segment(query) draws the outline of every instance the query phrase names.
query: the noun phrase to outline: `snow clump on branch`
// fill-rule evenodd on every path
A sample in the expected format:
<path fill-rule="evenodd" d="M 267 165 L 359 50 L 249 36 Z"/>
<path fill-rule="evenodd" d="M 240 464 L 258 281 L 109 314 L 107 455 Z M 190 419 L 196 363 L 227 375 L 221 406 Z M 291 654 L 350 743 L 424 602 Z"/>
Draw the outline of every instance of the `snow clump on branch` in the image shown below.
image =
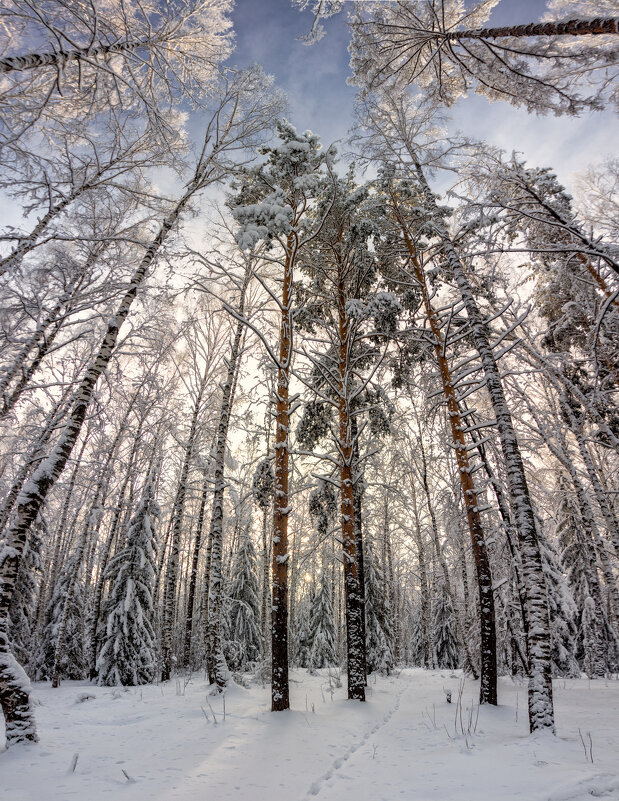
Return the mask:
<path fill-rule="evenodd" d="M 286 204 L 284 194 L 281 189 L 277 189 L 258 203 L 235 207 L 232 211 L 234 217 L 241 226 L 235 236 L 237 243 L 242 250 L 249 250 L 261 240 L 269 241 L 279 234 L 288 234 L 291 229 L 292 210 L 290 206 Z"/>

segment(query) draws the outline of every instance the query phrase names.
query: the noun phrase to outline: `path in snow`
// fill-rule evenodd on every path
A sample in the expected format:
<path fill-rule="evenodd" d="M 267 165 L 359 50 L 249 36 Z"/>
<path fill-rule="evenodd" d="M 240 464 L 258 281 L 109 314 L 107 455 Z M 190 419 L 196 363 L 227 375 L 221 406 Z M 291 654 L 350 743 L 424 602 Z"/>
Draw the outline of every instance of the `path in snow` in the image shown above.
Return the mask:
<path fill-rule="evenodd" d="M 310 799 L 318 795 L 324 783 L 329 781 L 340 768 L 361 748 L 372 738 L 375 738 L 377 734 L 391 719 L 393 715 L 399 708 L 402 695 L 406 688 L 406 684 L 403 681 L 397 692 L 395 703 L 380 722 L 376 723 L 361 739 L 351 745 L 342 755 L 337 757 L 333 762 L 329 770 L 313 783 L 306 798 Z M 340 778 L 336 773 L 336 778 Z"/>
<path fill-rule="evenodd" d="M 371 678 L 366 705 L 345 700 L 345 687 L 335 688 L 326 671 L 314 677 L 303 671 L 292 671 L 291 710 L 285 713 L 269 713 L 269 687 L 231 687 L 226 696 L 226 717 L 223 721 L 223 698 L 210 696 L 203 678 L 195 675 L 186 687 L 182 682 L 120 691 L 66 681 L 58 691 L 39 683 L 34 690 L 41 742 L 0 753 L 0 799 L 14 801 L 98 801 L 119 797 L 127 801 L 265 801 L 533 801 L 591 801 L 592 797 L 619 801 L 619 729 L 618 725 L 619 681 L 560 681 L 554 683 L 559 737 L 527 735 L 526 687 L 501 679 L 499 708 L 476 708 L 477 682 L 465 681 L 460 709 L 457 704 L 460 674 L 406 670 L 399 677 Z M 593 765 L 583 749 L 578 728 L 588 744 L 588 731 L 593 745 Z M 446 704 L 444 689 L 451 689 L 453 704 Z M 86 691 L 95 697 L 81 703 L 78 698 Z M 79 754 L 75 772 L 71 770 L 74 754 Z"/>
<path fill-rule="evenodd" d="M 459 681 L 443 673 L 443 684 L 452 690 L 452 704 L 419 705 L 437 695 L 427 693 L 437 682 L 437 674 L 417 672 L 414 676 L 404 676 L 399 680 L 404 682 L 392 711 L 357 743 L 348 749 L 311 788 L 307 799 L 319 797 L 319 801 L 396 801 L 400 799 L 424 801 L 506 801 L 510 799 L 526 801 L 590 801 L 594 797 L 619 799 L 619 750 L 607 761 L 615 770 L 595 770 L 595 764 L 585 763 L 582 743 L 544 735 L 530 737 L 514 734 L 518 706 L 481 709 L 478 719 L 475 697 L 476 683 L 466 684 L 461 706 L 457 705 Z M 509 694 L 518 696 L 519 718 L 526 717 L 526 688 L 522 687 Z M 569 710 L 559 703 L 564 720 L 583 713 L 587 702 L 580 699 L 576 709 Z M 559 682 L 555 693 L 563 700 L 574 700 L 574 693 L 568 690 L 563 693 Z M 619 728 L 614 721 L 615 744 L 605 743 L 611 754 L 619 739 Z M 613 696 L 615 703 L 619 695 L 615 685 Z M 602 685 L 595 685 L 594 692 L 602 691 Z M 583 715 L 582 723 L 592 723 Z"/>

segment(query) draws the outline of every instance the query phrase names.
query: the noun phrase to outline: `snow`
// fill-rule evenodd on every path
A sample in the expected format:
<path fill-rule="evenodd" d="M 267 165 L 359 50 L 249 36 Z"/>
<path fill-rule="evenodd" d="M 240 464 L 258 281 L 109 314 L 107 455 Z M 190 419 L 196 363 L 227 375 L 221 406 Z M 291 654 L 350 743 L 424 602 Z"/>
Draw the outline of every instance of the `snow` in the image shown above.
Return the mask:
<path fill-rule="evenodd" d="M 312 801 L 499 801 L 589 801 L 593 796 L 619 800 L 619 728 L 615 719 L 619 703 L 619 681 L 556 680 L 554 686 L 559 737 L 528 734 L 525 687 L 508 679 L 500 680 L 498 708 L 482 707 L 477 718 L 477 683 L 467 679 L 462 690 L 462 716 L 458 706 L 461 672 L 406 669 L 398 677 L 370 677 L 367 704 L 346 701 L 344 687 L 335 688 L 326 669 L 310 675 L 304 671 L 291 671 L 291 712 L 271 713 L 269 686 L 230 687 L 224 697 L 208 695 L 209 686 L 201 676 L 131 689 L 93 687 L 84 682 L 65 682 L 56 691 L 43 682 L 33 685 L 40 743 L 17 746 L 0 755 L 1 797 L 17 801 L 64 801 L 71 798 L 106 799 L 119 794 L 128 801 L 203 801 L 206 796 L 223 801 Z M 588 750 L 590 731 L 594 763 L 585 757 L 579 727 Z M 445 702 L 448 689 L 452 694 L 452 704 Z"/>

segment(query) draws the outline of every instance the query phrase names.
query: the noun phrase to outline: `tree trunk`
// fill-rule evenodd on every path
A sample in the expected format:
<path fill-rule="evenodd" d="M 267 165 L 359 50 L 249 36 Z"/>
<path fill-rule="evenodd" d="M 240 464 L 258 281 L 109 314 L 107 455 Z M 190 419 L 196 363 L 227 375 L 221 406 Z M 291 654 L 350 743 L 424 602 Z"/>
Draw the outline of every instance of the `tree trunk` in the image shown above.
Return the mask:
<path fill-rule="evenodd" d="M 105 571 L 112 547 L 118 528 L 123 506 L 123 500 L 126 488 L 134 472 L 134 463 L 141 439 L 142 425 L 145 418 L 141 418 L 137 431 L 133 439 L 133 444 L 124 480 L 119 491 L 117 503 L 108 535 L 101 555 L 99 567 L 93 593 L 93 606 L 90 624 L 89 651 L 89 677 L 92 681 L 96 676 L 96 662 L 98 653 L 98 629 L 105 579 Z M 113 453 L 118 448 L 121 439 L 127 428 L 127 423 L 132 410 L 138 398 L 141 386 L 134 394 L 126 411 L 113 444 Z M 103 499 L 107 495 L 108 485 L 107 480 L 102 493 Z M 97 537 L 100 526 L 100 520 L 97 525 Z M 110 461 L 108 457 L 108 466 Z"/>
<path fill-rule="evenodd" d="M 365 567 L 363 537 L 362 496 L 360 460 L 358 436 L 358 427 L 356 417 L 352 414 L 350 420 L 352 443 L 352 460 L 354 512 L 355 540 L 357 552 L 359 591 L 362 607 L 362 639 L 364 646 L 362 656 L 363 662 L 364 684 L 367 687 L 366 632 L 365 607 Z"/>
<path fill-rule="evenodd" d="M 206 503 L 209 492 L 209 483 L 207 471 L 205 471 L 204 476 L 197 523 L 196 528 L 191 564 L 191 568 L 188 592 L 185 633 L 183 650 L 184 656 L 184 664 L 191 667 L 191 650 L 194 625 L 194 611 L 200 551 L 204 524 Z"/>
<path fill-rule="evenodd" d="M 445 589 L 452 606 L 458 639 L 464 651 L 466 666 L 476 681 L 479 677 L 477 667 L 470 653 L 467 634 L 463 626 L 459 606 L 452 587 L 449 575 L 449 569 L 441 546 L 438 528 L 427 477 L 427 462 L 420 431 L 418 440 L 422 466 L 421 471 L 421 477 L 431 522 L 431 527 L 436 555 L 441 567 Z"/>
<path fill-rule="evenodd" d="M 477 438 L 475 432 L 471 431 L 471 437 L 476 446 L 477 451 L 493 490 L 503 525 L 505 535 L 512 561 L 510 566 L 514 572 L 521 618 L 522 630 L 525 636 L 525 648 L 527 643 L 528 621 L 526 603 L 526 592 L 522 575 L 520 555 L 514 546 L 514 539 L 513 535 L 514 525 L 507 502 L 504 495 L 503 489 L 491 466 L 483 444 Z M 528 659 L 522 655 L 518 644 L 518 649 L 523 666 L 528 674 Z M 475 425 L 475 417 L 466 409 L 465 414 L 465 420 L 471 420 L 470 425 Z"/>
<path fill-rule="evenodd" d="M 418 554 L 420 589 L 420 606 L 423 637 L 423 653 L 424 669 L 430 669 L 434 666 L 432 656 L 433 650 L 430 621 L 430 606 L 429 602 L 430 594 L 426 555 L 419 518 L 415 489 L 413 484 L 411 487 L 415 525 L 413 531 Z"/>
<path fill-rule="evenodd" d="M 0 535 L 4 530 L 20 492 L 28 476 L 44 458 L 44 449 L 52 436 L 58 425 L 65 415 L 71 403 L 71 387 L 68 387 L 58 402 L 53 408 L 42 431 L 31 450 L 28 458 L 15 478 L 7 495 L 0 514 Z"/>
<path fill-rule="evenodd" d="M 348 698 L 365 702 L 365 676 L 364 600 L 361 593 L 355 517 L 355 500 L 353 466 L 353 447 L 349 401 L 351 390 L 350 384 L 349 349 L 349 323 L 346 311 L 346 295 L 344 281 L 340 273 L 338 283 L 339 354 L 338 358 L 339 376 L 338 406 L 339 420 L 340 492 L 341 530 L 343 553 L 347 647 Z"/>
<path fill-rule="evenodd" d="M 27 739 L 36 740 L 36 728 L 29 704 L 29 685 L 23 678 L 9 649 L 8 634 L 8 613 L 20 562 L 26 543 L 28 531 L 65 466 L 81 430 L 89 403 L 98 379 L 107 367 L 113 355 L 120 328 L 127 317 L 138 290 L 160 247 L 196 188 L 192 185 L 161 226 L 159 232 L 146 251 L 115 314 L 109 321 L 98 351 L 90 365 L 76 392 L 74 403 L 55 447 L 36 469 L 30 480 L 22 489 L 16 502 L 16 510 L 13 523 L 8 529 L 0 556 L 0 701 L 5 717 L 8 746 Z"/>
<path fill-rule="evenodd" d="M 183 528 L 188 477 L 193 458 L 198 422 L 203 394 L 206 388 L 209 365 L 207 364 L 202 378 L 200 382 L 192 413 L 190 427 L 184 451 L 183 461 L 178 486 L 172 511 L 172 523 L 171 530 L 172 540 L 170 553 L 167 566 L 164 590 L 164 604 L 162 634 L 163 647 L 161 681 L 167 681 L 171 678 L 173 663 L 173 637 L 176 607 L 176 598 L 179 570 L 179 563 L 181 543 L 181 536 Z"/>
<path fill-rule="evenodd" d="M 535 23 L 513 26 L 484 28 L 474 30 L 435 32 L 435 38 L 445 39 L 453 41 L 463 39 L 493 39 L 510 37 L 553 36 L 561 36 L 606 35 L 619 33 L 619 21 L 616 17 L 585 20 L 575 19 L 563 22 L 553 22 Z"/>
<path fill-rule="evenodd" d="M 221 620 L 223 605 L 223 536 L 224 496 L 226 486 L 225 471 L 225 457 L 230 419 L 234 399 L 237 370 L 244 329 L 243 319 L 247 278 L 241 294 L 238 311 L 239 319 L 237 323 L 227 368 L 226 380 L 224 384 L 214 454 L 213 482 L 214 486 L 209 532 L 210 552 L 210 566 L 206 640 L 208 680 L 221 690 L 228 684 L 229 674 L 223 651 Z"/>
<path fill-rule="evenodd" d="M 416 172 L 435 233 L 440 240 L 448 268 L 454 277 L 464 303 L 476 348 L 481 359 L 488 391 L 497 423 L 501 446 L 506 467 L 507 479 L 518 532 L 524 580 L 527 595 L 529 674 L 528 703 L 530 730 L 549 729 L 554 733 L 554 713 L 552 691 L 550 626 L 547 593 L 535 517 L 521 454 L 508 405 L 506 401 L 499 369 L 489 341 L 489 333 L 456 250 L 445 227 L 434 198 L 419 164 L 416 164 Z"/>
<path fill-rule="evenodd" d="M 427 320 L 433 336 L 433 345 L 447 406 L 447 410 L 462 492 L 476 569 L 480 616 L 480 703 L 497 704 L 497 668 L 495 614 L 492 586 L 492 576 L 476 489 L 473 480 L 464 431 L 466 427 L 462 418 L 447 358 L 439 320 L 428 295 L 425 277 L 405 224 L 395 209 L 410 256 L 410 262 L 421 292 Z M 466 634 L 461 630 L 463 644 L 466 648 Z M 446 588 L 450 591 L 446 576 Z M 424 466 L 424 488 L 426 483 Z"/>
<path fill-rule="evenodd" d="M 59 50 L 54 52 L 32 53 L 0 59 L 0 73 L 4 73 L 34 69 L 50 66 L 60 69 L 69 62 L 88 59 L 89 61 L 101 55 L 105 56 L 117 53 L 130 52 L 140 47 L 148 47 L 152 41 L 146 37 L 138 40 L 128 41 L 122 41 L 110 44 L 92 44 L 86 47 L 69 50 Z"/>
<path fill-rule="evenodd" d="M 278 369 L 277 374 L 275 432 L 275 487 L 273 517 L 272 588 L 272 685 L 271 689 L 272 711 L 282 711 L 289 708 L 288 651 L 288 560 L 289 470 L 289 433 L 290 413 L 289 386 L 292 355 L 292 281 L 298 243 L 296 233 L 291 233 L 287 239 L 282 291 Z"/>
<path fill-rule="evenodd" d="M 84 438 L 80 449 L 69 481 L 61 511 L 60 518 L 54 537 L 56 541 L 50 573 L 50 589 L 49 599 L 50 601 L 60 572 L 62 562 L 66 553 L 71 549 L 72 529 L 70 525 L 67 532 L 67 521 L 74 488 L 84 451 L 88 442 L 88 434 Z"/>
<path fill-rule="evenodd" d="M 75 188 L 64 198 L 55 204 L 38 222 L 27 237 L 23 238 L 10 254 L 0 260 L 0 275 L 19 266 L 25 255 L 30 252 L 36 247 L 38 239 L 55 217 L 59 215 L 75 200 L 92 187 L 103 171 L 101 170 L 95 176 L 95 180 Z M 99 250 L 95 258 L 100 254 Z"/>

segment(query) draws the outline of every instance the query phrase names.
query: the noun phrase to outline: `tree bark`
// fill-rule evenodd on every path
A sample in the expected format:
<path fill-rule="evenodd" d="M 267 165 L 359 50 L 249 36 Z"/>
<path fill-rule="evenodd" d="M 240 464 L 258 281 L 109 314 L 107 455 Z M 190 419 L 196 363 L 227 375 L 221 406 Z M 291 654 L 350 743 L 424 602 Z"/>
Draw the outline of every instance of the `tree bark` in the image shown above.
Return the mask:
<path fill-rule="evenodd" d="M 0 59 L 0 73 L 6 73 L 40 68 L 50 66 L 60 68 L 72 61 L 90 60 L 102 55 L 110 55 L 116 53 L 130 52 L 140 47 L 146 47 L 153 43 L 153 39 L 149 37 L 132 41 L 121 41 L 109 44 L 92 44 L 86 47 L 69 50 L 60 50 L 53 52 L 32 53 Z"/>
<path fill-rule="evenodd" d="M 554 713 L 552 691 L 550 624 L 547 594 L 535 517 L 521 454 L 508 405 L 506 401 L 499 369 L 491 347 L 488 330 L 457 252 L 446 229 L 435 200 L 419 164 L 416 164 L 416 173 L 435 233 L 439 240 L 449 269 L 453 275 L 464 303 L 476 348 L 481 358 L 487 387 L 497 424 L 506 469 L 508 486 L 518 532 L 524 580 L 527 594 L 529 674 L 528 703 L 530 730 L 548 729 L 554 733 Z"/>
<path fill-rule="evenodd" d="M 179 570 L 179 560 L 187 490 L 187 483 L 193 457 L 202 397 L 206 387 L 209 368 L 208 363 L 199 384 L 193 409 L 188 436 L 184 451 L 183 460 L 178 486 L 172 511 L 172 523 L 171 532 L 172 538 L 171 549 L 167 566 L 164 590 L 164 604 L 162 634 L 163 647 L 161 681 L 167 681 L 171 678 L 173 663 L 173 636 L 176 610 L 177 606 L 176 598 Z"/>
<path fill-rule="evenodd" d="M 425 669 L 433 669 L 433 648 L 430 621 L 430 591 L 426 555 L 419 517 L 415 488 L 413 483 L 411 487 L 413 511 L 415 520 L 413 532 L 418 555 L 420 587 L 420 601 L 421 621 L 423 636 L 423 665 Z"/>
<path fill-rule="evenodd" d="M 545 36 L 550 37 L 559 36 L 606 35 L 619 33 L 619 17 L 587 19 L 585 20 L 575 19 L 563 22 L 555 22 L 535 23 L 513 26 L 482 28 L 474 30 L 434 32 L 436 38 L 451 40 L 470 39 L 493 39 L 511 37 Z"/>
<path fill-rule="evenodd" d="M 463 421 L 445 350 L 445 345 L 438 317 L 430 301 L 423 271 L 404 221 L 395 206 L 396 213 L 407 247 L 415 278 L 421 291 L 426 317 L 432 333 L 434 349 L 447 406 L 447 410 L 462 492 L 476 569 L 480 616 L 480 704 L 487 703 L 497 706 L 497 664 L 495 615 L 491 569 L 479 507 L 477 492 L 473 480 L 464 431 L 466 427 Z M 449 585 L 446 577 L 446 587 L 449 593 Z M 462 641 L 466 648 L 466 637 Z"/>
<path fill-rule="evenodd" d="M 288 561 L 289 469 L 289 435 L 290 413 L 289 388 L 292 353 L 292 282 L 298 243 L 297 236 L 293 231 L 287 238 L 283 278 L 280 327 L 279 358 L 277 369 L 275 432 L 275 485 L 273 517 L 272 588 L 272 627 L 271 631 L 272 673 L 272 686 L 271 691 L 272 711 L 282 711 L 289 708 L 288 651 Z"/>
<path fill-rule="evenodd" d="M 349 402 L 351 392 L 349 358 L 349 323 L 346 311 L 346 294 L 341 269 L 338 278 L 338 323 L 339 343 L 338 366 L 339 371 L 338 404 L 339 427 L 340 489 L 341 534 L 343 551 L 347 656 L 348 698 L 365 702 L 365 647 L 363 619 L 364 615 L 364 600 L 361 594 L 356 532 L 353 463 L 353 448 Z"/>
<path fill-rule="evenodd" d="M 42 431 L 31 450 L 28 458 L 15 478 L 7 495 L 0 514 L 0 535 L 4 530 L 20 492 L 28 476 L 44 458 L 44 449 L 69 408 L 71 401 L 71 386 L 65 390 L 61 398 L 52 410 Z"/>
<path fill-rule="evenodd" d="M 365 569 L 362 508 L 363 494 L 361 484 L 362 473 L 360 467 L 360 458 L 358 436 L 358 427 L 356 418 L 354 414 L 350 418 L 352 445 L 352 461 L 353 483 L 354 515 L 355 537 L 357 553 L 359 590 L 362 606 L 362 639 L 364 646 L 362 657 L 363 661 L 364 685 L 367 686 L 366 622 L 365 615 Z"/>
<path fill-rule="evenodd" d="M 23 681 L 23 672 L 10 652 L 8 637 L 8 613 L 21 558 L 26 544 L 28 531 L 65 466 L 81 430 L 89 403 L 98 379 L 107 367 L 112 357 L 121 327 L 128 315 L 136 295 L 158 250 L 197 187 L 192 184 L 169 216 L 163 222 L 157 235 L 147 249 L 114 315 L 109 321 L 99 348 L 77 390 L 71 411 L 55 447 L 46 459 L 42 461 L 18 496 L 14 521 L 7 531 L 0 557 L 0 703 L 5 717 L 7 746 L 26 740 L 36 740 L 36 727 L 29 703 L 29 684 Z"/>
<path fill-rule="evenodd" d="M 227 374 L 223 389 L 214 453 L 213 481 L 214 485 L 209 533 L 210 551 L 210 565 L 206 639 L 207 643 L 207 669 L 210 682 L 216 685 L 218 690 L 225 688 L 230 677 L 223 652 L 221 621 L 223 605 L 223 538 L 224 496 L 226 486 L 225 469 L 225 456 L 228 438 L 228 432 L 235 391 L 237 371 L 244 329 L 243 319 L 247 277 L 241 293 L 238 311 L 239 318 L 235 330 L 230 356 L 227 363 Z"/>
<path fill-rule="evenodd" d="M 192 642 L 194 627 L 194 616 L 195 596 L 197 583 L 199 559 L 205 515 L 205 510 L 209 492 L 209 483 L 207 471 L 205 471 L 204 476 L 193 549 L 187 603 L 186 624 L 183 651 L 184 655 L 184 664 L 191 667 L 191 661 Z"/>

